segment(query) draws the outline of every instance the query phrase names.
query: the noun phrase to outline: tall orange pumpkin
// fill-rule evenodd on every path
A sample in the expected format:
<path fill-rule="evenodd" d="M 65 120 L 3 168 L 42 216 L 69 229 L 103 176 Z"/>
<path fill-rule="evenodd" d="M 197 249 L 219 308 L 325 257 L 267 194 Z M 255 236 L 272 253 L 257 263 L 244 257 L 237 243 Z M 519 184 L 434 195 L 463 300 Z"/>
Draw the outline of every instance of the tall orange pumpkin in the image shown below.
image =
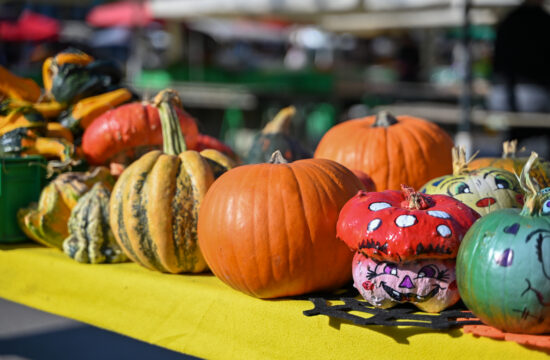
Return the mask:
<path fill-rule="evenodd" d="M 422 119 L 404 115 L 395 117 L 385 112 L 381 112 L 377 116 L 373 116 L 347 121 L 331 128 L 322 138 L 313 157 L 330 159 L 338 162 L 353 170 L 361 170 L 370 176 L 374 181 L 377 191 L 381 191 L 389 189 L 399 190 L 402 184 L 408 184 L 416 190 L 429 180 L 452 172 L 451 150 L 453 146 L 453 142 L 449 135 L 437 125 Z"/>
<path fill-rule="evenodd" d="M 199 246 L 208 265 L 215 275 L 231 287 L 253 296 L 261 298 L 272 298 L 338 288 L 351 280 L 351 268 L 352 254 L 343 243 L 336 238 L 336 225 L 340 208 L 364 186 L 351 171 L 336 162 L 323 159 L 305 159 L 288 164 L 279 152 L 279 157 L 274 156 L 271 163 L 247 165 L 230 170 L 215 181 L 205 196 L 199 214 L 198 228 Z"/>

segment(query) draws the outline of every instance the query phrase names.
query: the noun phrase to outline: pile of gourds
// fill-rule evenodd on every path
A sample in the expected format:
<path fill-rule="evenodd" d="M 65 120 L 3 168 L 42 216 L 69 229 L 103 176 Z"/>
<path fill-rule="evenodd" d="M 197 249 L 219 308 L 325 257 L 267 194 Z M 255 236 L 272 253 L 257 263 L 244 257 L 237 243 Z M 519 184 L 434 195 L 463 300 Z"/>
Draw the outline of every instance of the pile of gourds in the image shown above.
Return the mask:
<path fill-rule="evenodd" d="M 460 299 L 485 322 L 508 331 L 540 333 L 550 331 L 550 213 L 549 164 L 533 155 L 528 159 L 510 157 L 506 151 L 505 159 L 466 159 L 464 150 L 455 147 L 451 138 L 434 123 L 410 116 L 393 116 L 386 112 L 337 124 L 324 135 L 312 157 L 290 133 L 293 107 L 283 109 L 255 138 L 243 166 L 230 148 L 213 138 L 199 133 L 196 121 L 186 113 L 175 91 L 163 90 L 151 101 L 137 102 L 129 90 L 117 86 L 121 76 L 105 62 L 98 62 L 82 52 L 67 51 L 44 63 L 44 81 L 48 102 L 62 109 L 47 116 L 58 121 L 43 121 L 45 133 L 36 132 L 37 140 L 49 132 L 70 143 L 61 133 L 79 140 L 82 157 L 92 166 L 89 173 L 67 173 L 59 176 L 44 189 L 39 203 L 19 212 L 20 224 L 27 234 L 38 242 L 62 249 L 77 261 L 91 263 L 117 262 L 131 260 L 151 270 L 170 273 L 196 273 L 208 270 L 232 288 L 259 298 L 275 298 L 336 289 L 351 281 L 368 302 L 383 309 L 410 301 L 424 311 L 439 312 Z M 21 81 L 19 87 L 0 87 L 0 91 L 11 98 L 2 109 L 10 109 L 0 121 L 0 130 L 34 133 L 40 126 L 37 114 L 45 115 L 47 106 L 39 101 L 34 87 Z M 39 147 L 36 152 L 49 155 Z"/>

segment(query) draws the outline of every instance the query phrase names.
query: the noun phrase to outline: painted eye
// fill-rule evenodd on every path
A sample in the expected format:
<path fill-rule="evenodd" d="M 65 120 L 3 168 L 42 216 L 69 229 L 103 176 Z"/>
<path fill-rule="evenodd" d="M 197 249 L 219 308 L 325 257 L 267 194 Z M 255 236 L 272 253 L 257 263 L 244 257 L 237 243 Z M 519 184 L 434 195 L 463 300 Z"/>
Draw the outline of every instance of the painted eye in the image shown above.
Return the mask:
<path fill-rule="evenodd" d="M 397 276 L 397 268 L 395 264 L 387 264 L 384 269 L 384 273 L 386 274 L 393 275 Z"/>
<path fill-rule="evenodd" d="M 499 189 L 508 189 L 510 188 L 510 184 L 506 179 L 500 178 L 495 178 L 496 187 Z"/>
<path fill-rule="evenodd" d="M 457 185 L 456 185 L 455 189 L 455 193 L 456 195 L 464 193 L 471 193 L 471 191 L 468 185 L 467 184 L 462 182 Z"/>
<path fill-rule="evenodd" d="M 436 277 L 437 273 L 437 270 L 431 265 L 427 265 L 420 269 L 420 270 L 418 273 L 418 278 L 432 278 Z"/>
<path fill-rule="evenodd" d="M 544 201 L 541 209 L 542 215 L 546 215 L 550 214 L 550 199 L 549 199 L 545 201 Z"/>

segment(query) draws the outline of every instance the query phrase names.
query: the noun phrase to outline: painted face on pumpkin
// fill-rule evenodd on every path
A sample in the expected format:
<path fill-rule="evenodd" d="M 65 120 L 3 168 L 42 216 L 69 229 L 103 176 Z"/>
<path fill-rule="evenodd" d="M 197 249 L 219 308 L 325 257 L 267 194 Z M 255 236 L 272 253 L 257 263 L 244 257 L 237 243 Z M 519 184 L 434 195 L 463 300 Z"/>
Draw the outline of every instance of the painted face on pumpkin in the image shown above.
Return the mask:
<path fill-rule="evenodd" d="M 515 249 L 518 251 L 526 251 L 531 254 L 532 261 L 540 265 L 539 272 L 536 265 L 535 270 L 528 273 L 518 274 L 524 279 L 523 287 L 519 287 L 521 291 L 520 298 L 527 300 L 523 303 L 531 306 L 526 305 L 521 309 L 513 309 L 514 312 L 521 314 L 522 318 L 533 317 L 537 317 L 536 313 L 540 313 L 536 307 L 550 307 L 550 295 L 547 284 L 550 280 L 550 230 L 540 228 L 529 233 L 521 244 L 521 249 Z M 514 248 L 506 248 L 503 252 L 498 255 L 496 261 L 499 266 L 504 267 L 510 267 L 514 265 L 514 259 L 515 255 Z M 543 190 L 544 197 L 541 202 L 539 212 L 539 216 L 546 216 L 550 215 L 550 188 Z M 520 232 L 521 225 L 518 223 L 514 223 L 504 228 L 504 233 L 514 236 Z"/>
<path fill-rule="evenodd" d="M 455 277 L 455 265 L 454 260 L 424 260 L 402 263 L 396 263 L 385 261 L 377 261 L 358 253 L 354 257 L 353 269 L 354 285 L 368 302 L 377 307 L 386 308 L 392 307 L 399 303 L 411 302 L 422 310 L 430 312 L 438 312 L 455 303 L 459 297 Z"/>
<path fill-rule="evenodd" d="M 429 191 L 429 193 L 443 193 L 461 201 L 483 215 L 497 209 L 513 207 L 521 207 L 523 204 L 523 198 L 518 181 L 515 179 L 513 174 L 499 169 L 494 169 L 487 168 L 474 171 L 466 175 L 452 176 L 441 178 L 429 184 L 438 189 L 435 191 Z"/>

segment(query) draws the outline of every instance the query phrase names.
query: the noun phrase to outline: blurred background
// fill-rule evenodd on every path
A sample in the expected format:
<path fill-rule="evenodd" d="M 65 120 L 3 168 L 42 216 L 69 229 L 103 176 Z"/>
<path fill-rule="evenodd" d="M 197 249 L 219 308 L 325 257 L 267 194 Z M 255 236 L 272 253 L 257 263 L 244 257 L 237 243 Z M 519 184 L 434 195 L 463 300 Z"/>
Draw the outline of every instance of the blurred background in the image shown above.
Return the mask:
<path fill-rule="evenodd" d="M 440 124 L 472 153 L 478 148 L 483 156 L 500 156 L 502 140 L 517 138 L 520 145 L 549 159 L 550 107 L 550 19 L 548 2 L 533 0 L 274 0 L 151 0 L 147 1 L 65 0 L 0 0 L 0 64 L 19 75 L 32 78 L 41 85 L 41 66 L 45 59 L 69 47 L 76 47 L 95 57 L 115 60 L 123 67 L 127 85 L 146 99 L 168 85 L 179 91 L 185 108 L 200 121 L 200 131 L 221 138 L 243 156 L 253 136 L 283 106 L 293 105 L 298 109 L 292 132 L 312 151 L 323 134 L 332 126 L 343 121 L 372 114 L 384 108 L 397 115 L 407 114 L 421 117 Z"/>

